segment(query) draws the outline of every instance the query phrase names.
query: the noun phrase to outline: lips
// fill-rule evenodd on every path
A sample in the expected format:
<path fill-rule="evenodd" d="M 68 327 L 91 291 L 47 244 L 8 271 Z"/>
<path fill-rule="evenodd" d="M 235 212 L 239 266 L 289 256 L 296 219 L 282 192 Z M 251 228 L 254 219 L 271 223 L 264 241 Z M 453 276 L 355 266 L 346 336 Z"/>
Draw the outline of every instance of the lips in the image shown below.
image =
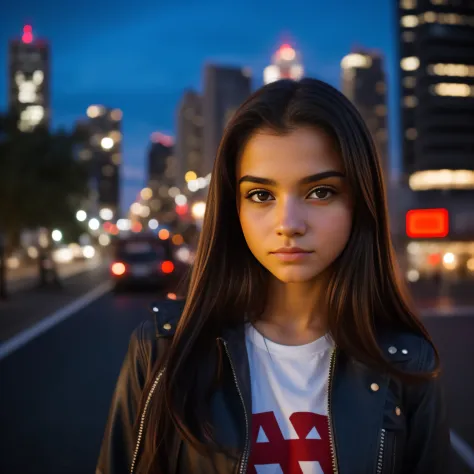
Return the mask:
<path fill-rule="evenodd" d="M 305 250 L 301 248 L 297 247 L 285 247 L 276 250 L 270 253 L 281 254 L 297 254 L 308 253 L 312 253 L 312 251 Z"/>

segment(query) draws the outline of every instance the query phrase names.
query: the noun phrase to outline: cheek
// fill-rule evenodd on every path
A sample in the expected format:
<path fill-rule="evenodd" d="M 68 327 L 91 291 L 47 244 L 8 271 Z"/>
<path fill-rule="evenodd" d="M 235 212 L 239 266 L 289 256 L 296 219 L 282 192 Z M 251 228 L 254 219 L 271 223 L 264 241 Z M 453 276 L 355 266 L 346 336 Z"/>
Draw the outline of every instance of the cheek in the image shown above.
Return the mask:
<path fill-rule="evenodd" d="M 316 241 L 319 242 L 319 246 L 337 251 L 342 251 L 350 236 L 352 227 L 352 210 L 346 206 L 337 206 L 339 207 L 328 208 L 327 212 L 320 214 L 313 220 L 313 224 L 316 236 Z"/>
<path fill-rule="evenodd" d="M 247 209 L 242 212 L 242 208 L 239 216 L 242 230 L 246 241 L 253 254 L 258 253 L 259 248 L 263 247 L 265 238 L 269 235 L 271 229 L 267 229 L 266 224 L 267 219 L 260 213 Z"/>

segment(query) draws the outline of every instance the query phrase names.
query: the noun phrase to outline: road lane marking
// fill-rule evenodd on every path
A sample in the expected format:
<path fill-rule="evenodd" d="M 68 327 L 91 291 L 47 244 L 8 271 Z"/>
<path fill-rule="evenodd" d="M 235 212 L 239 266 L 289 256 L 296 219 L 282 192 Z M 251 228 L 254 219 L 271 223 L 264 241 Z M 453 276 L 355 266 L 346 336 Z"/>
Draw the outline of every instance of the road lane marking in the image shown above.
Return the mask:
<path fill-rule="evenodd" d="M 451 429 L 450 434 L 451 445 L 456 452 L 474 473 L 474 450 L 461 438 L 453 431 Z"/>
<path fill-rule="evenodd" d="M 109 291 L 112 287 L 111 282 L 104 282 L 96 288 L 87 293 L 79 298 L 38 322 L 38 323 L 16 335 L 0 345 L 0 361 L 30 342 L 37 337 L 71 316 L 80 310 L 84 308 Z"/>

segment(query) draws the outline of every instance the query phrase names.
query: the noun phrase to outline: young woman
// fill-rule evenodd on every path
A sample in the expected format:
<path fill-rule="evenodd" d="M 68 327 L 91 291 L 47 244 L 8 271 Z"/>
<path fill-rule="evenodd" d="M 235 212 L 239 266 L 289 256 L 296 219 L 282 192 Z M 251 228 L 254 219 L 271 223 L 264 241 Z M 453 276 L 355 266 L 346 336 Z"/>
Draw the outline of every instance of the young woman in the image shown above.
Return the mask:
<path fill-rule="evenodd" d="M 155 322 L 145 322 L 134 332 L 113 399 L 97 470 L 97 474 L 198 474 L 265 473 L 420 474 L 447 473 L 446 462 L 450 443 L 439 380 L 439 358 L 431 339 L 402 294 L 391 244 L 381 167 L 372 138 L 355 107 L 336 89 L 318 80 L 305 79 L 299 82 L 284 80 L 267 85 L 252 95 L 238 110 L 226 128 L 214 166 L 203 227 L 186 302 L 166 301 L 153 307 Z"/>

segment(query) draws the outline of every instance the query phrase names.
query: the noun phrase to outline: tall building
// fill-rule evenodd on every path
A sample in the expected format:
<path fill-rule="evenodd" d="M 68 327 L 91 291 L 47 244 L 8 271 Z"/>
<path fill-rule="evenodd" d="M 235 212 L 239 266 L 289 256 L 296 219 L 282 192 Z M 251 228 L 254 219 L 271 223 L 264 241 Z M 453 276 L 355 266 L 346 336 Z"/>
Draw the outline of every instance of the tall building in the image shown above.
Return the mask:
<path fill-rule="evenodd" d="M 77 126 L 84 138 L 84 143 L 78 153 L 79 159 L 88 163 L 89 169 L 91 196 L 89 211 L 94 214 L 110 215 L 109 209 L 115 218 L 120 212 L 120 168 L 122 160 L 122 136 L 121 129 L 122 111 L 118 109 L 113 109 L 100 105 L 90 105 L 87 110 L 87 120 L 81 121 Z"/>
<path fill-rule="evenodd" d="M 389 179 L 387 105 L 386 82 L 382 55 L 377 52 L 359 49 L 344 57 L 341 62 L 342 76 L 342 91 L 355 105 L 364 119 L 376 143 L 387 179 Z"/>
<path fill-rule="evenodd" d="M 401 0 L 398 5 L 399 63 L 401 94 L 400 112 L 401 118 L 403 169 L 406 179 L 413 190 L 474 188 L 474 174 L 458 170 L 474 170 L 474 3 L 465 1 L 436 0 L 422 2 L 413 0 Z"/>
<path fill-rule="evenodd" d="M 411 192 L 409 201 L 403 211 L 406 227 L 409 278 L 414 280 L 425 275 L 442 274 L 447 278 L 464 278 L 467 273 L 474 277 L 474 30 L 474 5 L 472 1 L 438 0 L 425 1 L 399 0 L 397 5 L 398 57 L 400 104 L 400 119 L 403 183 Z M 409 209 L 417 212 L 408 214 Z"/>
<path fill-rule="evenodd" d="M 187 171 L 194 171 L 198 177 L 203 175 L 203 159 L 204 123 L 202 107 L 202 98 L 195 91 L 189 90 L 184 93 L 178 108 L 177 115 L 177 134 L 175 148 L 175 152 L 177 160 L 177 183 L 180 187 L 184 182 L 184 176 Z"/>
<path fill-rule="evenodd" d="M 21 131 L 31 131 L 37 126 L 48 126 L 50 121 L 50 56 L 49 47 L 46 40 L 34 38 L 31 25 L 24 25 L 22 37 L 11 40 L 9 45 L 8 96 L 9 112 L 18 116 L 18 126 Z"/>
<path fill-rule="evenodd" d="M 151 137 L 151 142 L 148 150 L 147 159 L 148 187 L 150 191 L 149 205 L 150 213 L 148 217 L 156 218 L 160 221 L 168 224 L 172 222 L 175 217 L 175 204 L 174 199 L 179 192 L 175 186 L 177 179 L 177 160 L 174 154 L 174 138 L 159 132 L 154 132 Z"/>
<path fill-rule="evenodd" d="M 212 170 L 218 147 L 226 125 L 239 106 L 247 99 L 251 92 L 251 80 L 249 71 L 246 69 L 211 65 L 207 65 L 204 72 L 204 88 L 203 107 L 204 129 L 204 154 L 202 170 L 203 175 L 209 174 Z"/>
<path fill-rule="evenodd" d="M 161 185 L 171 186 L 175 184 L 177 176 L 177 161 L 174 155 L 174 138 L 159 132 L 154 132 L 151 136 L 151 142 L 148 151 L 147 159 L 148 185 L 152 190 L 158 190 Z"/>
<path fill-rule="evenodd" d="M 288 44 L 283 44 L 272 57 L 272 64 L 268 66 L 264 69 L 264 83 L 267 84 L 282 79 L 289 79 L 298 80 L 302 78 L 304 74 L 304 69 L 302 64 L 301 55 L 292 47 Z"/>

